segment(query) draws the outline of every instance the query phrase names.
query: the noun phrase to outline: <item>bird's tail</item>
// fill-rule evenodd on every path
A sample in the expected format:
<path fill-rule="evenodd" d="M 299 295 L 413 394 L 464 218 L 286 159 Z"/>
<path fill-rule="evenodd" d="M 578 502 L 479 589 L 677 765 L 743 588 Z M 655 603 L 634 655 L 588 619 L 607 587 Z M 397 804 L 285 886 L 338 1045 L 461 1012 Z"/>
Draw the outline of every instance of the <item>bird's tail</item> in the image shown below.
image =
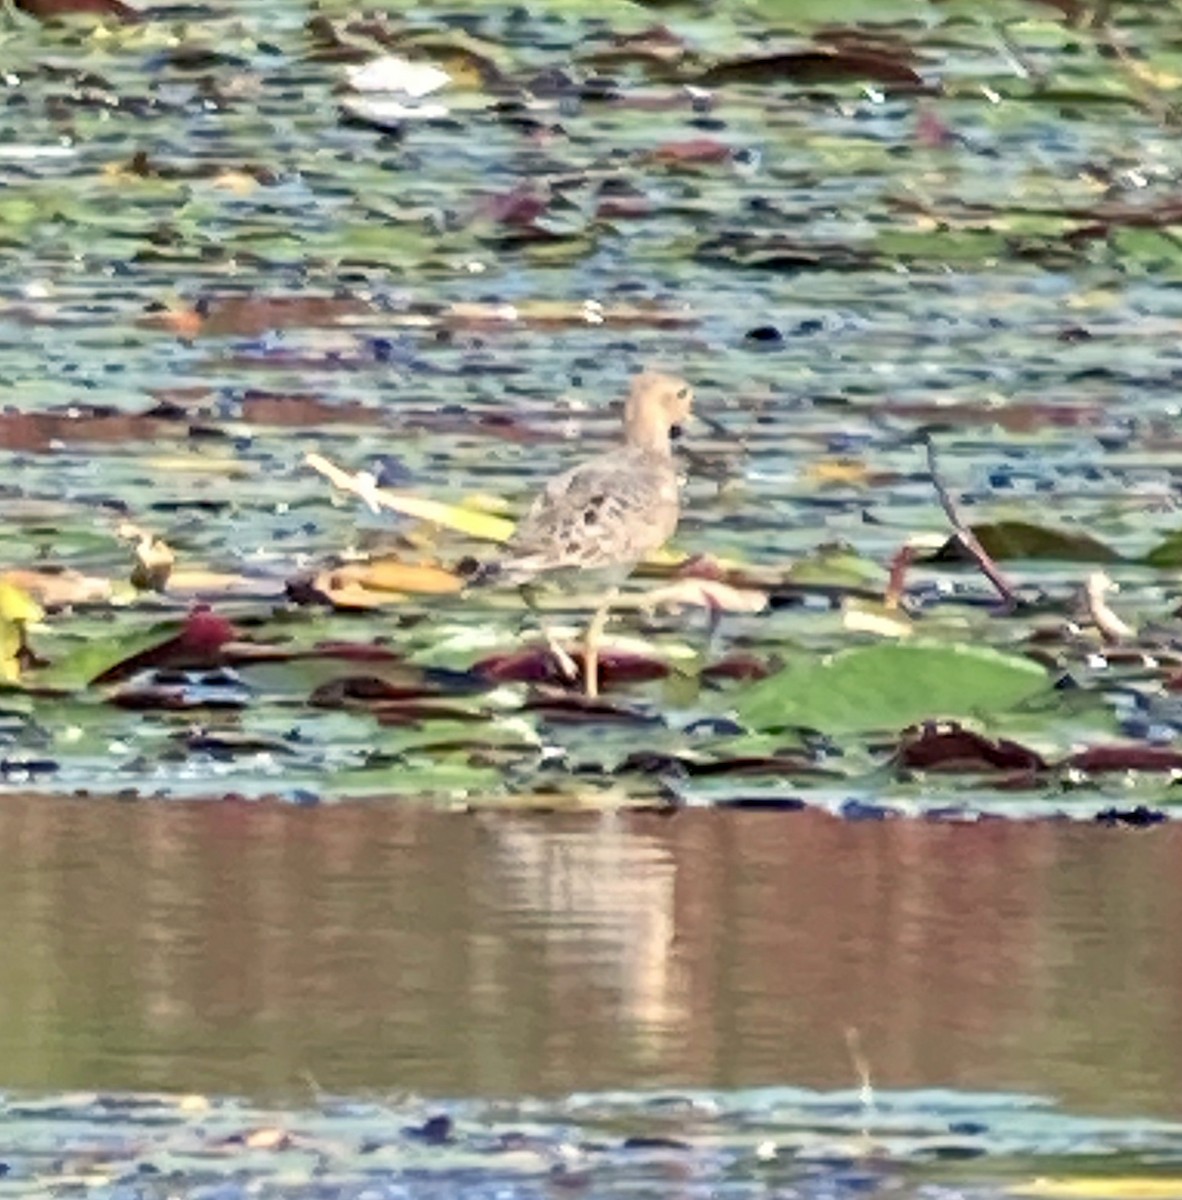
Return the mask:
<path fill-rule="evenodd" d="M 477 564 L 474 570 L 465 577 L 464 584 L 465 588 L 471 588 L 489 586 L 504 582 L 506 573 L 504 561 L 495 559 Z"/>
<path fill-rule="evenodd" d="M 535 555 L 508 556 L 479 563 L 465 578 L 465 588 L 487 586 L 518 587 L 532 583 L 538 576 L 547 572 L 553 564 Z"/>

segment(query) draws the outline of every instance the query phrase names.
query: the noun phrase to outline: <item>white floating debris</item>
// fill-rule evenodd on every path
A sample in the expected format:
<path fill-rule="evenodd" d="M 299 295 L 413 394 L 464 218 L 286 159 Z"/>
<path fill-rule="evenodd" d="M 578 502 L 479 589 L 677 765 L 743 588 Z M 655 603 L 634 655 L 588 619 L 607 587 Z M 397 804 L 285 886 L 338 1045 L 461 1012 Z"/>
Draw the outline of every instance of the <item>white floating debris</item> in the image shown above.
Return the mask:
<path fill-rule="evenodd" d="M 342 109 L 355 119 L 374 125 L 391 127 L 405 121 L 437 120 L 448 116 L 450 110 L 440 103 L 407 104 L 392 98 L 366 98 L 342 103 Z"/>
<path fill-rule="evenodd" d="M 0 160 L 21 161 L 28 161 L 45 158 L 63 158 L 76 156 L 77 150 L 71 145 L 47 145 L 15 144 L 0 147 Z"/>
<path fill-rule="evenodd" d="M 401 94 L 415 98 L 426 96 L 452 83 L 451 78 L 445 71 L 428 63 L 416 62 L 390 54 L 364 63 L 346 67 L 346 74 L 349 85 L 354 91 Z"/>

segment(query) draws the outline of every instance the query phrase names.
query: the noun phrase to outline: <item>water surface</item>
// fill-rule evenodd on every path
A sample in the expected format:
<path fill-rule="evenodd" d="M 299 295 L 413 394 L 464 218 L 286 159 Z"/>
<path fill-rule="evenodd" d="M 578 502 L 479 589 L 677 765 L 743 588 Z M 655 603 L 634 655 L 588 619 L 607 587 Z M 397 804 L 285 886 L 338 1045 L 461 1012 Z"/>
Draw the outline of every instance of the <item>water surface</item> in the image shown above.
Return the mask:
<path fill-rule="evenodd" d="M 1 1055 L 4 1087 L 192 1090 L 292 1099 L 317 1091 L 487 1097 L 628 1088 L 856 1087 L 845 1031 L 856 1027 L 876 1087 L 1015 1091 L 1049 1096 L 1080 1112 L 1178 1116 L 1182 1066 L 1180 829 L 1133 832 L 1067 823 L 845 823 L 819 813 L 458 814 L 368 804 L 310 811 L 236 803 L 171 805 L 8 798 L 0 808 Z"/>

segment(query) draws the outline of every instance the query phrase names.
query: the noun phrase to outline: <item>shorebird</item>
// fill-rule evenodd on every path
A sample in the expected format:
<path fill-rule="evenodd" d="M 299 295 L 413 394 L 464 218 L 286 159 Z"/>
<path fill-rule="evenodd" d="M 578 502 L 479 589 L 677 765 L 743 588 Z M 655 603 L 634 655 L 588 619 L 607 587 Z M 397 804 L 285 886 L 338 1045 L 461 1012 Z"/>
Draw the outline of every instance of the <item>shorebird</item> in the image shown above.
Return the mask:
<path fill-rule="evenodd" d="M 640 561 L 665 544 L 676 530 L 680 513 L 679 479 L 671 444 L 690 415 L 693 391 L 684 380 L 652 370 L 633 377 L 623 410 L 624 445 L 586 461 L 550 479 L 505 545 L 503 556 L 482 565 L 469 580 L 470 586 L 498 583 L 518 586 L 563 674 L 572 682 L 579 677 L 577 664 L 541 621 L 535 602 L 535 589 L 544 579 L 564 588 L 591 580 L 605 591 L 584 635 L 582 676 L 588 697 L 598 696 L 598 647 L 620 586 Z"/>

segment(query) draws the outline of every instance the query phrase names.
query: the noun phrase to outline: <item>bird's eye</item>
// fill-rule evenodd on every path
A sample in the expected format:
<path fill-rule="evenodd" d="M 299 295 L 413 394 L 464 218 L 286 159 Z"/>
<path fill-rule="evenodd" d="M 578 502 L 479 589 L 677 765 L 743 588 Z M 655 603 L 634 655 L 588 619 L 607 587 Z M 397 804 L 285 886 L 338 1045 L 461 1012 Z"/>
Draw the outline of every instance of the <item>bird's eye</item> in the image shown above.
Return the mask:
<path fill-rule="evenodd" d="M 689 386 L 681 386 L 676 393 L 676 399 L 684 401 L 689 397 Z"/>

